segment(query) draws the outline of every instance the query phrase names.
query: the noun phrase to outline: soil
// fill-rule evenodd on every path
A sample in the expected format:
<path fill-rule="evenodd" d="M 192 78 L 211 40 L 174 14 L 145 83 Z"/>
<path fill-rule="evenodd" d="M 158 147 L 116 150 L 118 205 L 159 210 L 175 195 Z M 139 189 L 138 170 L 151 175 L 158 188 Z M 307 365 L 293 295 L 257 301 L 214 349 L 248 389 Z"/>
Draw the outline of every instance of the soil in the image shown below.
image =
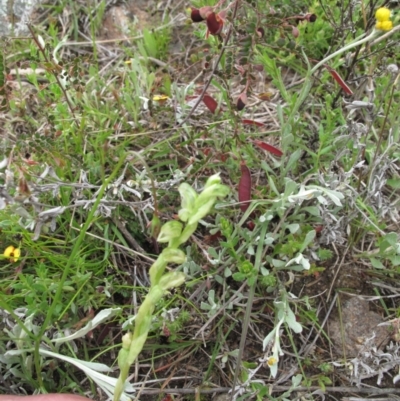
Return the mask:
<path fill-rule="evenodd" d="M 147 10 L 147 7 L 149 2 L 140 0 L 133 0 L 110 7 L 105 13 L 101 29 L 99 33 L 99 39 L 124 39 L 129 37 L 129 29 L 134 26 L 135 28 L 140 30 L 144 28 L 151 29 L 155 20 Z"/>
<path fill-rule="evenodd" d="M 334 344 L 334 348 L 338 355 L 345 357 L 356 357 L 360 351 L 365 350 L 365 347 L 372 347 L 381 348 L 385 346 L 389 339 L 387 327 L 377 326 L 384 321 L 381 315 L 375 312 L 369 310 L 369 302 L 357 296 L 352 296 L 347 300 L 341 303 L 341 313 L 334 315 L 328 324 L 330 338 Z"/>

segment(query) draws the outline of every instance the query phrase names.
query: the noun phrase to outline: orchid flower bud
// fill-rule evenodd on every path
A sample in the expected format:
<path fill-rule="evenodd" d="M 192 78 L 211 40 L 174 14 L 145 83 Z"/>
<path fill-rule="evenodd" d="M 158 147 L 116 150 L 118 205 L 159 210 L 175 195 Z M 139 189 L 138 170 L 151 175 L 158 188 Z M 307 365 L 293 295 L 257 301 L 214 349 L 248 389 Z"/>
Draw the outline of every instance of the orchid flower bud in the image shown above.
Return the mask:
<path fill-rule="evenodd" d="M 181 209 L 178 213 L 179 217 L 181 221 L 186 222 L 190 217 L 193 212 L 194 205 L 198 195 L 192 187 L 186 183 L 182 183 L 179 187 L 179 191 L 181 198 Z"/>
<path fill-rule="evenodd" d="M 129 352 L 132 341 L 132 332 L 131 334 L 130 332 L 125 334 L 122 338 L 122 347 L 119 352 L 118 355 L 118 365 L 121 370 L 123 366 L 124 366 L 126 362 L 129 355 Z"/>
<path fill-rule="evenodd" d="M 201 205 L 200 203 L 198 208 L 196 208 L 196 213 L 192 215 L 188 222 L 188 226 L 193 224 L 198 223 L 198 221 L 207 215 L 211 210 L 215 202 L 216 198 L 212 197 L 206 202 L 202 204 Z"/>
<path fill-rule="evenodd" d="M 206 189 L 207 188 L 211 187 L 213 185 L 222 183 L 221 182 L 220 173 L 216 173 L 208 178 L 204 188 Z"/>
<path fill-rule="evenodd" d="M 169 247 L 165 248 L 151 267 L 149 271 L 150 282 L 152 286 L 157 285 L 165 271 L 165 269 L 168 263 L 172 263 L 181 264 L 186 261 L 186 257 L 183 251 L 176 248 L 181 242 L 178 237 L 170 242 L 176 241 L 176 247 L 174 248 Z"/>
<path fill-rule="evenodd" d="M 165 248 L 162 252 L 161 255 L 167 263 L 173 263 L 180 264 L 184 263 L 186 259 L 186 255 L 185 254 L 182 250 L 178 249 Z"/>
<path fill-rule="evenodd" d="M 182 231 L 182 225 L 183 224 L 178 221 L 174 220 L 166 223 L 161 227 L 160 232 L 157 238 L 157 241 L 161 243 L 166 243 L 180 236 Z"/>
<path fill-rule="evenodd" d="M 185 282 L 185 274 L 181 272 L 170 272 L 163 275 L 159 282 L 159 287 L 164 291 L 174 288 L 179 286 Z"/>

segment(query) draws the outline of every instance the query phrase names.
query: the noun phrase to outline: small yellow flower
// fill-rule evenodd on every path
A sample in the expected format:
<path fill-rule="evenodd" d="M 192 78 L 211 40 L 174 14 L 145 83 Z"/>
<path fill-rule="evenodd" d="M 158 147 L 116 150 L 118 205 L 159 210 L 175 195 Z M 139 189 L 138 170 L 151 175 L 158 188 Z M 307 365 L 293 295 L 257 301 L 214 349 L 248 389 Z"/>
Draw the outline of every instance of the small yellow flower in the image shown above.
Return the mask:
<path fill-rule="evenodd" d="M 161 102 L 169 99 L 167 95 L 154 95 L 153 97 L 153 101 L 157 101 Z"/>
<path fill-rule="evenodd" d="M 389 9 L 385 7 L 381 7 L 376 11 L 375 16 L 376 20 L 379 22 L 389 21 L 391 12 L 390 11 Z"/>
<path fill-rule="evenodd" d="M 16 248 L 13 246 L 8 246 L 3 253 L 4 257 L 9 258 L 10 262 L 13 263 L 17 262 L 20 257 L 21 253 L 21 252 L 20 248 Z"/>
<path fill-rule="evenodd" d="M 169 99 L 170 98 L 166 95 L 154 95 L 152 99 L 152 100 L 158 104 L 162 105 L 166 103 Z"/>
<path fill-rule="evenodd" d="M 392 29 L 393 28 L 393 24 L 392 21 L 378 21 L 376 24 L 376 29 L 382 30 L 384 31 L 388 31 Z"/>
<path fill-rule="evenodd" d="M 393 25 L 392 21 L 390 21 L 390 17 L 391 13 L 389 9 L 385 7 L 381 7 L 376 11 L 375 16 L 375 17 L 377 21 L 375 27 L 375 28 L 379 30 L 388 31 L 392 29 Z"/>
<path fill-rule="evenodd" d="M 278 362 L 276 358 L 272 356 L 268 358 L 267 363 L 269 367 L 270 365 L 270 367 L 274 365 Z"/>

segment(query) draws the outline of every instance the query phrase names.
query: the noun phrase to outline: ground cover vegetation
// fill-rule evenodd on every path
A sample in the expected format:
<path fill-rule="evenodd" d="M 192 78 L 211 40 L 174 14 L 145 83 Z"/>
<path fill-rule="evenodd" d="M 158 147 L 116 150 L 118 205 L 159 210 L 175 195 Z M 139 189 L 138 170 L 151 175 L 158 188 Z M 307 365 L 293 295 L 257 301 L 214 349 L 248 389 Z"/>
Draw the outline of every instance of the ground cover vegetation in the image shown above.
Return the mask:
<path fill-rule="evenodd" d="M 2 244 L 0 310 L 0 393 L 20 394 L 70 392 L 98 400 L 278 400 L 397 399 L 400 361 L 399 278 L 400 273 L 399 206 L 399 91 L 397 2 L 332 0 L 310 1 L 221 0 L 165 1 L 58 1 L 40 4 L 27 22 L 28 34 L 0 39 L 0 239 Z M 105 27 L 109 12 L 113 11 L 115 37 Z M 115 15 L 128 15 L 123 23 Z"/>

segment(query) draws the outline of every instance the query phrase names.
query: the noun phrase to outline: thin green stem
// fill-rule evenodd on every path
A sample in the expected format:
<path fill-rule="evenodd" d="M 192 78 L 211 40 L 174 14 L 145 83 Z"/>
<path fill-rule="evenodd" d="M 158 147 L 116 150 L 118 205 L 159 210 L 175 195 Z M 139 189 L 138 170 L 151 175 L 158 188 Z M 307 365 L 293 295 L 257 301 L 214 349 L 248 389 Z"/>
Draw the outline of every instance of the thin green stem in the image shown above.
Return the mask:
<path fill-rule="evenodd" d="M 368 176 L 368 181 L 367 179 L 368 186 L 371 182 L 371 179 L 373 172 L 376 168 L 375 163 L 379 154 L 383 140 L 384 132 L 387 121 L 392 104 L 393 99 L 395 91 L 397 90 L 397 84 L 399 80 L 400 76 L 400 74 L 398 74 L 395 80 L 392 85 L 391 92 L 387 108 L 382 125 L 380 130 L 378 142 L 376 145 L 376 147 Z"/>
<path fill-rule="evenodd" d="M 335 52 L 326 57 L 318 63 L 311 69 L 310 74 L 311 75 L 328 61 L 337 56 L 343 53 L 348 50 L 363 44 L 367 42 L 373 38 L 377 33 L 378 32 L 374 29 L 368 36 L 364 38 L 351 43 L 339 49 Z"/>
<path fill-rule="evenodd" d="M 71 101 L 69 96 L 65 87 L 62 83 L 59 76 L 57 68 L 60 65 L 56 64 L 51 70 L 52 73 L 56 80 L 59 87 L 63 94 L 70 111 L 78 128 L 80 128 L 80 123 L 75 113 L 75 108 Z M 33 39 L 37 46 L 39 50 L 42 54 L 45 60 L 49 65 L 53 65 L 54 63 L 47 55 L 46 50 L 43 46 L 41 41 L 39 40 L 34 31 L 31 24 L 28 23 L 27 26 L 31 34 Z"/>
<path fill-rule="evenodd" d="M 369 35 L 362 39 L 353 42 L 339 49 L 335 52 L 329 55 L 315 65 L 312 69 L 308 71 L 305 78 L 305 82 L 298 96 L 296 101 L 291 110 L 286 122 L 282 127 L 283 136 L 287 134 L 287 132 L 292 132 L 292 130 L 287 130 L 292 123 L 296 114 L 301 106 L 308 95 L 310 91 L 312 84 L 311 76 L 322 66 L 335 57 L 347 51 L 348 50 L 363 44 L 375 37 L 378 31 L 374 29 Z"/>
<path fill-rule="evenodd" d="M 62 296 L 64 284 L 70 271 L 71 266 L 75 262 L 80 251 L 81 245 L 85 237 L 87 231 L 92 221 L 106 189 L 115 177 L 125 161 L 126 155 L 120 156 L 120 158 L 118 163 L 112 173 L 104 182 L 99 192 L 95 202 L 83 226 L 71 252 L 71 254 L 66 264 L 59 282 L 57 290 L 52 302 L 47 312 L 47 314 L 39 332 L 36 337 L 35 342 L 34 361 L 35 359 L 35 369 L 37 374 L 37 378 L 40 387 L 44 390 L 44 386 L 41 373 L 40 358 L 39 349 L 42 338 L 54 314 L 56 308 L 59 303 Z"/>
<path fill-rule="evenodd" d="M 233 379 L 231 399 L 232 401 L 235 394 L 235 388 L 236 384 L 241 368 L 241 362 L 247 338 L 247 333 L 250 321 L 251 311 L 252 310 L 255 291 L 257 284 L 257 277 L 255 281 L 250 288 L 244 318 L 242 328 L 243 326 L 241 337 L 238 356 L 237 357 L 237 363 L 235 371 L 234 379 Z M 256 254 L 255 265 L 254 265 L 258 273 L 260 269 L 264 246 L 264 241 L 267 231 L 269 225 L 266 221 L 261 228 L 259 240 Z"/>

